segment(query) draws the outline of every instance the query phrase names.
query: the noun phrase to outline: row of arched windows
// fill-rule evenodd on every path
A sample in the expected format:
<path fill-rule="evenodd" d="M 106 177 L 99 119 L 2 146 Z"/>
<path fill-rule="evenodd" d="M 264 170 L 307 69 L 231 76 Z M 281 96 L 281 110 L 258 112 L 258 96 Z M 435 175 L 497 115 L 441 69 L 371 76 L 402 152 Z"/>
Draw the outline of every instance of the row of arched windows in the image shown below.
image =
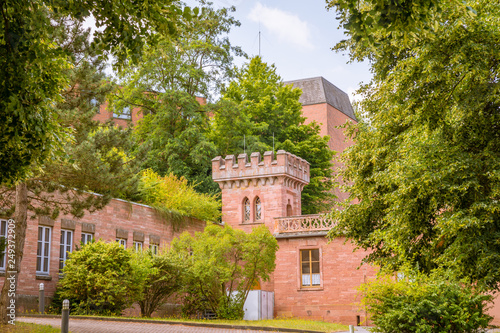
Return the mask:
<path fill-rule="evenodd" d="M 252 206 L 250 201 L 246 196 L 243 201 L 243 222 L 251 222 L 251 218 Z M 260 198 L 257 196 L 254 201 L 253 209 L 254 217 L 254 221 L 260 221 L 262 218 L 262 206 Z"/>

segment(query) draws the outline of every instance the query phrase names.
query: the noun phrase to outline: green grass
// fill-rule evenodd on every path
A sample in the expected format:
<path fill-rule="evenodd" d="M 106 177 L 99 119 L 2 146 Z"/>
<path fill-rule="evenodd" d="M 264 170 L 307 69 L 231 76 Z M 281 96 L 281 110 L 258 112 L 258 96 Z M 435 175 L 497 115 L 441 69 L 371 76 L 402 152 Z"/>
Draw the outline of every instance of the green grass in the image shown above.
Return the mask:
<path fill-rule="evenodd" d="M 16 321 L 14 325 L 0 325 L 0 332 L 5 333 L 61 333 L 60 329 L 53 327 L 49 325 L 41 325 Z"/>
<path fill-rule="evenodd" d="M 240 320 L 217 320 L 191 319 L 169 318 L 157 318 L 159 317 L 152 318 L 130 317 L 113 317 L 111 318 L 132 319 L 146 319 L 151 320 L 180 322 L 188 324 L 189 323 L 197 323 L 218 324 L 229 325 L 252 326 L 298 329 L 330 333 L 331 332 L 348 331 L 348 326 L 340 324 L 326 322 L 292 318 L 286 319 L 254 320 L 250 321 Z M 94 316 L 98 318 L 103 316 Z M 95 317 L 93 316 L 85 316 L 88 317 Z"/>

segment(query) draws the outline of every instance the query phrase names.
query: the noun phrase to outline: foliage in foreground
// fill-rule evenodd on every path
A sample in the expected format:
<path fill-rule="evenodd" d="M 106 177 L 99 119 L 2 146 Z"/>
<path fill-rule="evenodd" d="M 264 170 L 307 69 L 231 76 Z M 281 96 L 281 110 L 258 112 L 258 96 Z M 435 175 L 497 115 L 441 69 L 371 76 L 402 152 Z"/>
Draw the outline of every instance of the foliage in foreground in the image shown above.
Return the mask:
<path fill-rule="evenodd" d="M 500 2 L 485 0 L 425 2 L 438 4 L 429 8 L 415 7 L 412 2 L 406 2 L 409 12 L 422 10 L 422 16 L 412 14 L 404 17 L 415 24 L 402 24 L 398 18 L 388 22 L 375 9 L 378 4 L 393 5 L 386 1 L 366 1 L 359 8 L 352 0 L 338 0 L 331 3 L 343 3 L 343 22 L 356 31 L 358 19 L 375 26 L 374 43 L 349 30 L 350 41 L 341 48 L 353 52 L 353 57 L 372 58 L 375 77 L 362 91 L 364 98 L 360 106 L 368 120 L 350 132 L 357 143 L 345 151 L 344 162 L 347 167 L 342 174 L 352 199 L 360 200 L 358 204 L 347 204 L 336 216 L 338 223 L 329 236 L 345 236 L 370 253 L 366 260 L 388 271 L 396 271 L 407 263 L 428 274 L 437 268 L 452 270 L 458 279 L 466 278 L 469 282 L 491 290 L 499 289 L 500 233 L 500 70 Z"/>
<path fill-rule="evenodd" d="M 486 312 L 487 304 L 492 301 L 493 296 L 482 293 L 473 287 L 464 283 L 455 282 L 437 276 L 427 277 L 423 275 L 413 278 L 397 281 L 387 276 L 361 286 L 360 290 L 363 296 L 363 303 L 367 308 L 375 327 L 375 332 L 386 333 L 409 333 L 413 332 L 426 333 L 463 333 L 484 332 L 492 318 Z"/>
<path fill-rule="evenodd" d="M 174 293 L 178 292 L 182 284 L 182 267 L 179 261 L 179 257 L 166 252 L 159 255 L 153 255 L 150 251 L 146 251 L 135 256 L 139 266 L 145 271 L 145 279 L 142 292 L 142 298 L 138 301 L 141 311 L 141 317 L 151 317 L 153 313 L 161 307 Z"/>
<path fill-rule="evenodd" d="M 171 220 L 181 220 L 185 217 L 193 217 L 203 221 L 218 221 L 220 217 L 221 200 L 215 195 L 198 193 L 191 184 L 190 186 L 184 177 L 179 178 L 172 174 L 162 177 L 150 169 L 143 171 L 139 188 L 141 195 L 143 201 L 152 206 Z"/>
<path fill-rule="evenodd" d="M 118 242 L 105 243 L 100 240 L 85 245 L 78 251 L 73 252 L 67 261 L 63 271 L 64 277 L 59 281 L 60 297 L 74 299 L 75 303 L 71 313 L 78 314 L 102 314 L 106 315 L 113 314 L 120 315 L 121 311 L 140 299 L 145 278 L 145 272 L 136 265 L 136 261 L 132 260 L 132 252 L 125 250 Z"/>
<path fill-rule="evenodd" d="M 183 300 L 183 313 L 188 316 L 196 314 L 201 311 L 208 309 L 217 314 L 218 319 L 241 319 L 243 315 L 243 306 L 249 291 L 258 280 L 267 281 L 270 273 L 274 271 L 276 254 L 278 247 L 276 240 L 265 226 L 256 227 L 249 233 L 226 226 L 208 225 L 203 233 L 197 233 L 194 237 L 187 233 L 183 233 L 180 238 L 173 241 L 171 251 L 182 258 L 184 265 L 183 285 L 181 291 L 184 295 Z"/>

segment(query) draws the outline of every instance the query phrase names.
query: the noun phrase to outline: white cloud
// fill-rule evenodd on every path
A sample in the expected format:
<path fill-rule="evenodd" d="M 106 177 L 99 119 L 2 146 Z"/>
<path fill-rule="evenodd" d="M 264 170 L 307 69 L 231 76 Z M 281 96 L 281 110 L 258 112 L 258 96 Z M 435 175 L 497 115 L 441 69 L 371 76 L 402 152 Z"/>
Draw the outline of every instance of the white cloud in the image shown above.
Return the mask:
<path fill-rule="evenodd" d="M 304 48 L 311 49 L 315 48 L 311 42 L 311 33 L 307 22 L 301 20 L 298 16 L 281 10 L 276 8 L 272 8 L 265 6 L 258 2 L 251 11 L 248 17 L 251 21 L 259 22 L 272 33 L 277 35 L 279 39 L 296 45 Z"/>

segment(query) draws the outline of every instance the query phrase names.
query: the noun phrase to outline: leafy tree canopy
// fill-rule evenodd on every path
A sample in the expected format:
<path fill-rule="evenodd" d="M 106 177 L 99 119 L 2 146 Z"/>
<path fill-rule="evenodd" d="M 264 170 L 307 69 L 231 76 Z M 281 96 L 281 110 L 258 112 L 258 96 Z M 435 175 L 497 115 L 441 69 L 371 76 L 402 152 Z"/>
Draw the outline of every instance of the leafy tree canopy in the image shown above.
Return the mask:
<path fill-rule="evenodd" d="M 210 137 L 217 147 L 219 155 L 238 154 L 244 151 L 251 152 L 257 151 L 261 152 L 282 149 L 297 155 L 311 163 L 311 183 L 304 188 L 302 200 L 302 213 L 309 214 L 327 210 L 331 205 L 333 197 L 331 191 L 333 187 L 331 161 L 334 153 L 328 147 L 328 136 L 321 137 L 319 127 L 316 123 L 304 124 L 305 119 L 301 114 L 302 106 L 299 100 L 301 91 L 283 83 L 276 71 L 274 65 L 270 66 L 263 62 L 260 57 L 255 57 L 238 73 L 237 80 L 231 82 L 223 92 L 221 100 L 214 107 L 214 115 Z"/>
<path fill-rule="evenodd" d="M 249 233 L 226 226 L 212 225 L 207 226 L 203 233 L 197 233 L 194 237 L 186 232 L 172 242 L 170 251 L 175 255 L 181 258 L 184 264 L 181 291 L 184 295 L 184 314 L 195 314 L 201 310 L 210 309 L 222 319 L 241 319 L 243 315 L 243 306 L 249 291 L 256 282 L 268 280 L 275 267 L 276 252 L 278 248 L 277 242 L 265 225 L 255 228 Z"/>
<path fill-rule="evenodd" d="M 449 268 L 457 278 L 466 278 L 482 287 L 498 289 L 500 252 L 500 212 L 498 203 L 500 198 L 500 29 L 500 3 L 478 0 L 468 1 L 464 5 L 453 2 L 436 2 L 441 9 L 433 21 L 425 16 L 419 24 L 432 26 L 435 31 L 425 30 L 413 32 L 410 49 L 405 43 L 398 44 L 390 40 L 380 43 L 380 50 L 396 48 L 401 57 L 395 57 L 393 66 L 387 71 L 384 57 L 376 58 L 373 68 L 377 75 L 371 83 L 363 88 L 364 97 L 361 106 L 368 118 L 350 131 L 357 143 L 346 151 L 344 158 L 347 167 L 342 176 L 350 183 L 347 187 L 352 199 L 359 199 L 359 204 L 353 205 L 346 204 L 344 210 L 337 213 L 338 227 L 331 231 L 330 236 L 344 235 L 361 247 L 372 251 L 366 260 L 377 264 L 388 270 L 396 270 L 407 262 L 426 274 L 437 268 Z M 351 46 L 365 49 L 364 41 L 358 43 L 356 32 L 349 32 Z M 388 34 L 395 30 L 397 35 L 405 30 L 395 23 L 380 31 Z M 371 14 L 362 12 L 364 20 Z"/>
<path fill-rule="evenodd" d="M 142 171 L 142 175 L 139 190 L 143 201 L 153 206 L 171 220 L 181 220 L 186 217 L 193 217 L 203 221 L 218 221 L 221 215 L 220 211 L 221 205 L 220 199 L 215 195 L 211 195 L 199 193 L 190 185 L 184 177 L 178 178 L 172 174 L 164 177 L 161 177 L 150 169 Z"/>
<path fill-rule="evenodd" d="M 52 107 L 56 102 L 61 101 L 59 94 L 68 85 L 67 70 L 72 66 L 69 54 L 57 42 L 57 24 L 53 23 L 56 17 L 69 17 L 80 22 L 92 15 L 95 19 L 96 26 L 104 29 L 96 33 L 92 44 L 95 50 L 103 56 L 114 54 L 118 67 L 128 58 L 138 60 L 145 40 L 154 40 L 155 33 L 174 34 L 180 16 L 191 17 L 191 12 L 187 7 L 183 12 L 177 1 L 107 1 L 104 6 L 100 1 L 65 1 L 61 0 L 51 1 L 36 0 L 34 1 L 10 0 L 0 2 L 0 117 L 2 121 L 0 125 L 0 184 L 9 184 L 24 179 L 33 168 L 39 165 L 59 148 L 64 135 L 57 122 L 57 116 Z"/>

